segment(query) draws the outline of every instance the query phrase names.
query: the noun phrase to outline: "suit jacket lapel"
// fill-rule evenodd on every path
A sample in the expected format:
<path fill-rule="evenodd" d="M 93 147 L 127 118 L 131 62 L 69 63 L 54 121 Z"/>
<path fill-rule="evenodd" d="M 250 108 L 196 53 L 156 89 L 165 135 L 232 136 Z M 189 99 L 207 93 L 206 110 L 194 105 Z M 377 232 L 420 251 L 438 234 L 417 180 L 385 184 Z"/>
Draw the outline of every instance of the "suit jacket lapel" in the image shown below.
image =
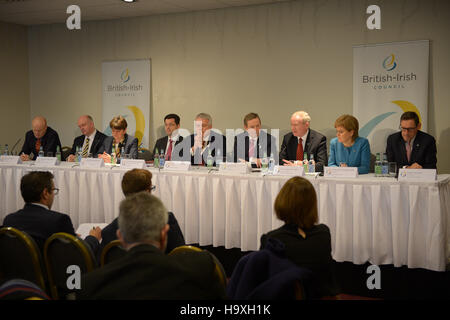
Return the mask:
<path fill-rule="evenodd" d="M 418 131 L 414 140 L 413 146 L 411 154 L 410 162 L 411 164 L 417 161 L 414 160 L 417 158 L 417 154 L 419 153 L 421 145 L 421 138 L 420 131 Z M 406 149 L 405 147 L 405 151 L 406 153 Z"/>
<path fill-rule="evenodd" d="M 405 163 L 409 163 L 407 157 L 406 151 L 405 142 L 400 134 L 398 147 L 400 148 L 401 158 L 402 156 L 402 162 Z"/>

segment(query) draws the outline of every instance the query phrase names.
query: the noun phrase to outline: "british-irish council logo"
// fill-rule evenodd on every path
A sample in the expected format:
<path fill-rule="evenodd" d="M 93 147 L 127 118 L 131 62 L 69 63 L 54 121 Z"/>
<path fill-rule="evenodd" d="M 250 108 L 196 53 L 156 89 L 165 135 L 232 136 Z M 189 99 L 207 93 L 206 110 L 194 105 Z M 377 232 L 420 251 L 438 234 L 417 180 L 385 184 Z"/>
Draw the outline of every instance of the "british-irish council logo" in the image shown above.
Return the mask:
<path fill-rule="evenodd" d="M 121 79 L 124 83 L 129 81 L 130 79 L 129 72 L 128 68 L 124 70 L 121 74 Z"/>
<path fill-rule="evenodd" d="M 392 54 L 390 55 L 384 59 L 383 64 L 383 68 L 387 70 L 387 71 L 391 71 L 396 68 L 397 64 L 395 60 L 395 58 L 394 54 Z"/>

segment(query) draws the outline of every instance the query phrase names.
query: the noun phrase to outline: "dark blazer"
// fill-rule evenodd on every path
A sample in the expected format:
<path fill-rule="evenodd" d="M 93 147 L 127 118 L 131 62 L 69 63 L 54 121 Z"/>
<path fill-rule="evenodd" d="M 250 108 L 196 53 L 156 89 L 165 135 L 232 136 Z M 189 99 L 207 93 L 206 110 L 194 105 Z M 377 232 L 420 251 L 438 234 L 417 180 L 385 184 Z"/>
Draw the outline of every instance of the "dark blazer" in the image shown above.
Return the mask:
<path fill-rule="evenodd" d="M 200 149 L 196 150 L 193 156 L 190 156 L 191 164 L 201 164 L 202 158 L 206 165 L 209 150 L 211 150 L 211 154 L 214 159 L 213 165 L 216 166 L 216 154 L 220 149 L 220 154 L 223 162 L 226 158 L 226 137 L 222 135 L 211 130 L 210 132 L 208 144 L 202 154 Z M 194 145 L 194 134 L 191 134 L 190 137 L 185 139 L 186 143 L 190 142 L 189 151 L 190 155 L 190 150 Z"/>
<path fill-rule="evenodd" d="M 409 163 L 407 159 L 405 143 L 401 135 L 401 132 L 394 133 L 388 137 L 386 150 L 387 156 L 389 162 L 396 162 L 399 169 L 404 166 L 408 166 L 417 163 L 425 169 L 436 169 L 437 160 L 436 155 L 437 151 L 436 146 L 436 142 L 433 136 L 421 131 L 418 131 L 414 140 L 414 143 Z"/>
<path fill-rule="evenodd" d="M 54 156 L 59 145 L 62 157 L 62 148 L 58 133 L 50 127 L 47 127 L 47 131 L 41 139 L 41 145 L 46 156 L 47 152 L 52 152 Z M 30 160 L 35 160 L 38 155 L 35 149 L 37 139 L 36 138 L 32 130 L 31 130 L 26 133 L 25 141 L 22 147 L 20 154 L 24 153 L 25 154 L 30 155 Z M 33 157 L 31 157 L 31 153 L 33 153 Z"/>
<path fill-rule="evenodd" d="M 170 227 L 168 233 L 167 245 L 165 253 L 169 253 L 175 248 L 179 246 L 185 245 L 185 240 L 181 230 L 179 226 L 178 222 L 172 212 L 168 212 L 168 223 Z M 118 220 L 116 217 L 113 221 L 102 230 L 102 239 L 101 248 L 105 247 L 108 243 L 112 241 L 117 240 L 116 232 L 118 229 Z"/>
<path fill-rule="evenodd" d="M 107 136 L 101 132 L 97 130 L 89 152 L 93 155 L 95 156 L 99 154 L 99 150 L 103 144 L 104 141 Z M 84 143 L 85 137 L 85 135 L 80 135 L 74 139 L 73 145 L 70 154 L 75 155 L 76 153 L 76 148 L 78 147 L 82 148 Z"/>
<path fill-rule="evenodd" d="M 133 136 L 126 134 L 125 133 L 124 142 L 124 150 L 125 154 L 130 154 L 132 159 L 137 159 L 138 157 L 138 139 Z M 109 154 L 111 154 L 112 150 L 112 146 L 114 139 L 112 136 L 107 136 L 104 140 L 104 141 L 102 145 L 98 150 L 98 154 L 103 154 L 103 152 L 105 152 Z"/>
<path fill-rule="evenodd" d="M 276 139 L 271 135 L 265 131 L 261 130 L 257 140 L 256 151 L 256 158 L 262 158 L 265 152 L 268 158 L 273 153 L 276 164 L 278 164 L 278 155 Z M 249 161 L 249 155 L 250 139 L 247 131 L 237 135 L 234 139 L 234 151 L 233 149 L 234 162 L 238 162 L 239 159 L 244 159 L 245 161 Z M 239 145 L 239 150 L 237 149 Z"/>
<path fill-rule="evenodd" d="M 40 206 L 26 203 L 24 208 L 14 213 L 7 215 L 4 219 L 3 223 L 5 227 L 13 227 L 26 232 L 35 239 L 36 242 L 42 251 L 45 242 L 53 233 L 64 232 L 76 236 L 72 222 L 69 216 L 55 211 L 49 210 Z M 88 236 L 84 239 L 89 245 L 94 253 L 95 254 L 99 251 L 99 242 L 94 236 Z"/>
<path fill-rule="evenodd" d="M 81 290 L 77 295 L 77 299 L 102 300 L 128 300 L 132 299 L 165 300 L 221 299 L 225 297 L 225 291 L 223 287 L 219 286 L 214 274 L 215 265 L 211 256 L 206 252 L 188 252 L 176 255 L 166 255 L 156 247 L 148 244 L 140 244 L 130 249 L 125 256 L 109 263 L 103 267 L 83 275 L 81 281 Z"/>
<path fill-rule="evenodd" d="M 305 145 L 304 152 L 306 152 L 309 160 L 310 154 L 313 154 L 316 165 L 316 172 L 323 172 L 323 167 L 328 165 L 328 160 L 326 140 L 326 137 L 316 131 L 309 129 Z M 283 137 L 282 145 L 280 151 L 280 159 L 279 161 L 280 165 L 284 164 L 283 159 L 287 160 L 292 161 L 296 160 L 296 156 L 298 143 L 298 138 L 296 137 L 290 132 Z"/>
<path fill-rule="evenodd" d="M 180 148 L 174 148 L 184 141 L 183 140 L 183 136 L 179 135 L 177 140 L 173 146 L 171 160 L 182 160 L 183 156 L 183 149 L 179 150 L 179 152 L 175 152 Z M 157 148 L 159 153 L 160 153 L 162 149 L 165 153 L 167 152 L 166 147 L 167 149 L 168 137 L 169 136 L 164 136 L 156 141 L 153 151 L 153 157 L 155 154 Z"/>
<path fill-rule="evenodd" d="M 305 230 L 306 239 L 299 235 L 297 225 L 286 224 L 281 227 L 271 231 L 261 237 L 261 249 L 266 246 L 268 239 L 273 238 L 281 241 L 286 247 L 286 256 L 299 267 L 307 268 L 313 272 L 319 281 L 319 286 L 318 290 L 321 296 L 328 296 L 337 294 L 336 285 L 332 270 L 331 237 L 329 228 L 325 224 L 314 225 L 311 229 Z"/>

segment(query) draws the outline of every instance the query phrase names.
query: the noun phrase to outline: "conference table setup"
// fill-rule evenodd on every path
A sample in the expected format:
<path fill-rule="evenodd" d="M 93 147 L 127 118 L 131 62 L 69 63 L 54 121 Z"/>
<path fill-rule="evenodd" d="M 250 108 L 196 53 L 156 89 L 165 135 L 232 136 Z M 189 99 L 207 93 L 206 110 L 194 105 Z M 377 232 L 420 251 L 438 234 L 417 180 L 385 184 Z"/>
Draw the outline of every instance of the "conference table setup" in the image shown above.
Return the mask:
<path fill-rule="evenodd" d="M 392 264 L 397 267 L 422 268 L 435 271 L 444 271 L 450 258 L 450 174 L 437 175 L 436 181 L 428 182 L 399 181 L 394 177 L 376 177 L 372 174 L 360 175 L 355 178 L 338 178 L 307 174 L 305 178 L 313 184 L 318 198 L 319 222 L 327 225 L 331 230 L 332 256 L 338 262 L 348 261 L 357 264 L 370 263 L 379 265 Z M 238 248 L 244 251 L 259 250 L 260 236 L 282 225 L 274 213 L 273 204 L 278 193 L 290 176 L 252 172 L 246 173 L 226 172 L 204 167 L 191 167 L 186 171 L 154 168 L 147 165 L 153 176 L 152 183 L 157 187 L 153 192 L 176 217 L 183 233 L 187 244 L 223 246 L 227 249 Z M 119 213 L 119 203 L 124 197 L 121 187 L 122 176 L 129 169 L 118 166 L 107 166 L 98 168 L 82 167 L 76 163 L 62 162 L 56 165 L 38 167 L 33 160 L 19 164 L 0 163 L 0 222 L 8 214 L 22 208 L 24 203 L 20 193 L 20 181 L 22 176 L 31 171 L 50 171 L 54 176 L 55 187 L 59 189 L 51 210 L 69 214 L 76 230 L 84 224 L 109 224 Z"/>

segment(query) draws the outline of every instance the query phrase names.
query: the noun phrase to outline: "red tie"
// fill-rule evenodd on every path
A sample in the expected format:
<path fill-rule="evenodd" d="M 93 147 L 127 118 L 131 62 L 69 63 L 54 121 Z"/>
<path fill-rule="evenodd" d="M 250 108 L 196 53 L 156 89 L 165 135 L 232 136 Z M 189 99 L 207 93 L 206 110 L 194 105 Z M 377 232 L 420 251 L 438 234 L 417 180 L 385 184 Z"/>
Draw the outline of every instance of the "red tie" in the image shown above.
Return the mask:
<path fill-rule="evenodd" d="M 37 139 L 35 147 L 36 151 L 36 154 L 38 154 L 40 150 L 41 144 L 41 140 L 39 139 Z"/>
<path fill-rule="evenodd" d="M 299 138 L 298 147 L 297 146 L 296 160 L 303 160 L 303 155 L 304 155 L 302 142 L 302 138 Z"/>
<path fill-rule="evenodd" d="M 172 145 L 173 140 L 171 139 L 169 139 L 169 145 L 168 149 L 166 153 L 166 159 L 164 160 L 171 161 Z"/>

